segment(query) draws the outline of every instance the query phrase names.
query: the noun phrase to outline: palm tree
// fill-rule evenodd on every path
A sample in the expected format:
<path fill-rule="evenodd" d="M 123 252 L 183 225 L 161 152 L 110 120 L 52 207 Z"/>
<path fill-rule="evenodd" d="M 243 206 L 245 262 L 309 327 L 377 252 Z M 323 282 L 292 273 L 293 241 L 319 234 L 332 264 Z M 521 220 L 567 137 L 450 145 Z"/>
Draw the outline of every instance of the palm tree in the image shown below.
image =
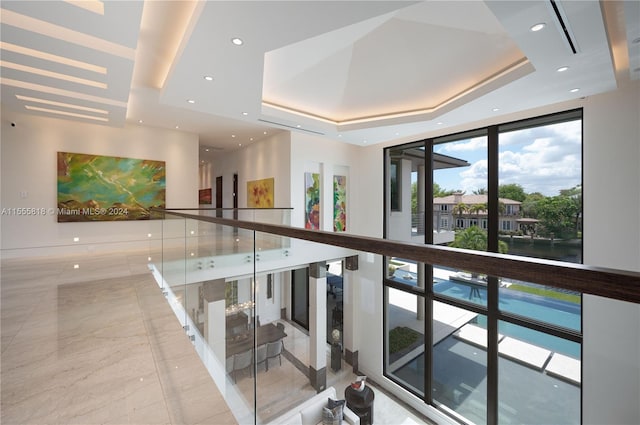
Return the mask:
<path fill-rule="evenodd" d="M 462 221 L 463 215 L 465 212 L 469 211 L 469 207 L 465 204 L 461 202 L 460 202 L 453 207 L 452 212 L 453 214 L 457 214 Z M 465 226 L 460 226 L 463 227 Z"/>
<path fill-rule="evenodd" d="M 456 232 L 454 241 L 449 244 L 450 247 L 482 251 L 487 251 L 487 232 L 476 226 L 471 226 L 469 228 Z M 508 251 L 508 244 L 503 241 L 498 241 L 498 252 L 505 255 Z M 472 277 L 476 279 L 477 273 L 472 273 Z"/>
<path fill-rule="evenodd" d="M 486 211 L 487 207 L 486 203 L 481 203 L 477 204 L 473 204 L 469 209 L 470 214 L 471 213 L 475 213 L 476 215 L 477 222 L 479 225 L 480 221 L 480 213 Z"/>

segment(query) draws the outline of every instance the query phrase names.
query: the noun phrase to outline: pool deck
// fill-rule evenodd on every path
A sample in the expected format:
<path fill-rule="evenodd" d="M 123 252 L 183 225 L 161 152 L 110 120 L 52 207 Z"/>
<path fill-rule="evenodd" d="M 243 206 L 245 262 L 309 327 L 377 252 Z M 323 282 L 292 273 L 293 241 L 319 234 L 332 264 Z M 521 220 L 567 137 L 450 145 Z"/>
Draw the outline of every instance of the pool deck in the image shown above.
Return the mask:
<path fill-rule="evenodd" d="M 548 350 L 526 342 L 510 337 L 505 337 L 499 334 L 498 352 L 502 356 L 539 371 L 544 371 L 549 375 L 563 380 L 576 385 L 580 385 L 581 381 L 581 364 L 580 360 Z M 484 349 L 487 349 L 487 331 L 481 327 L 468 323 L 454 333 L 455 337 L 465 342 Z"/>

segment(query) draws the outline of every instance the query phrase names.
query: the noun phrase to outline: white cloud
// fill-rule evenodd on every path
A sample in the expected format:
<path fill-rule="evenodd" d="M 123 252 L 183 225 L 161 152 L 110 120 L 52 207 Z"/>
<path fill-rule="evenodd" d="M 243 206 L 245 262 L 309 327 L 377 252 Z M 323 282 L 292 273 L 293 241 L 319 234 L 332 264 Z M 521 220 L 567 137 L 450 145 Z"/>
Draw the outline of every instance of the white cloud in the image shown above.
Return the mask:
<path fill-rule="evenodd" d="M 439 153 L 451 152 L 449 153 L 458 152 L 464 152 L 475 151 L 481 149 L 486 149 L 487 145 L 487 140 L 486 136 L 482 136 L 458 142 L 451 142 L 440 145 L 435 149 Z"/>
<path fill-rule="evenodd" d="M 515 183 L 521 185 L 527 193 L 540 192 L 548 196 L 558 195 L 560 190 L 577 186 L 581 181 L 581 121 L 575 121 L 500 134 L 499 170 L 499 184 L 508 184 Z M 460 179 L 450 185 L 470 193 L 478 189 L 487 187 L 487 159 L 473 161 L 470 167 L 458 172 Z M 443 151 L 452 152 L 467 152 L 484 149 L 486 153 L 486 138 L 482 137 L 462 142 L 452 143 L 443 146 Z"/>

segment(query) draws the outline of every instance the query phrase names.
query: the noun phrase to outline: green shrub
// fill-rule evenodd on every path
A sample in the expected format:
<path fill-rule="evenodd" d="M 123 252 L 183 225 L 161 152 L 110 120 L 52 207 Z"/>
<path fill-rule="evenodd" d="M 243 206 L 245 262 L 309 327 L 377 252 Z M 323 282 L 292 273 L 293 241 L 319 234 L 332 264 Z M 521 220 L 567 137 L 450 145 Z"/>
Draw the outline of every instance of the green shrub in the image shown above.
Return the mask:
<path fill-rule="evenodd" d="M 421 334 L 413 329 L 406 327 L 396 327 L 389 332 L 389 353 L 392 354 L 400 351 L 404 349 L 409 347 L 417 342 Z"/>

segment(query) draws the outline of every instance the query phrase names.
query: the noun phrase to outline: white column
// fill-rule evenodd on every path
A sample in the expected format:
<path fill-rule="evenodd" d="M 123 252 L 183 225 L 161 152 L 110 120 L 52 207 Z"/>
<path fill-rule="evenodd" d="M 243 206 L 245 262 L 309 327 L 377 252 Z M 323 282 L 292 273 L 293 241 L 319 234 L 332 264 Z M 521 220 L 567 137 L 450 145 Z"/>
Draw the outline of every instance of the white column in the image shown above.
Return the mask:
<path fill-rule="evenodd" d="M 326 264 L 323 262 L 319 263 L 314 263 L 310 265 L 309 281 L 309 317 L 310 351 L 309 355 L 311 384 L 317 391 L 321 391 L 325 389 L 326 385 L 326 336 L 327 311 L 326 302 L 327 291 L 326 286 Z"/>
<path fill-rule="evenodd" d="M 211 302 L 205 302 L 204 309 L 205 318 L 204 331 L 206 340 L 218 360 L 224 365 L 226 357 L 226 350 L 225 303 L 225 299 Z"/>

